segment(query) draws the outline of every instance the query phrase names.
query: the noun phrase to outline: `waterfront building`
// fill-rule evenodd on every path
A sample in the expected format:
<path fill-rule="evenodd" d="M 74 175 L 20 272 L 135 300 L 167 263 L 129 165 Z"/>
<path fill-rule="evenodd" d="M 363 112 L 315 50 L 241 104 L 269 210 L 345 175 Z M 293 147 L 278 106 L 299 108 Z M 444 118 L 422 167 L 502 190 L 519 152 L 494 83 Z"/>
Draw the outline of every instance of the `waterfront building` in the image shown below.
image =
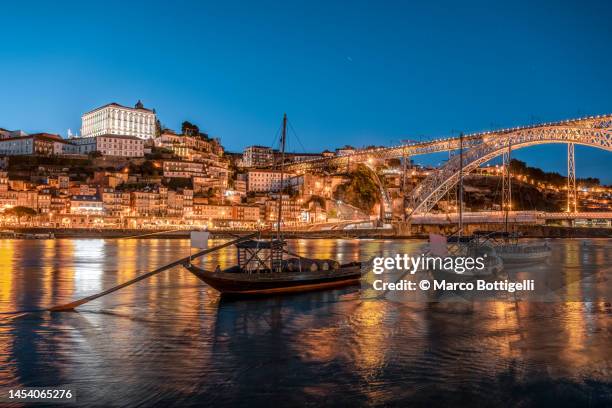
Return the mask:
<path fill-rule="evenodd" d="M 78 154 L 85 155 L 92 152 L 99 152 L 104 156 L 127 157 L 144 157 L 144 141 L 138 137 L 121 135 L 105 134 L 97 136 L 73 138 L 71 141 L 77 148 Z"/>
<path fill-rule="evenodd" d="M 223 220 L 228 221 L 235 221 L 258 222 L 261 218 L 261 210 L 259 206 L 237 205 L 224 205 L 210 204 L 206 200 L 195 198 L 193 206 L 193 215 L 197 218 L 213 221 L 219 221 Z"/>
<path fill-rule="evenodd" d="M 143 191 L 136 191 L 130 192 L 130 209 L 131 215 L 138 216 L 157 216 L 161 215 L 160 196 L 159 191 L 153 190 L 145 190 Z"/>
<path fill-rule="evenodd" d="M 252 145 L 254 146 L 249 146 L 244 149 L 242 159 L 242 165 L 245 167 L 263 167 L 272 165 L 274 162 L 274 153 L 272 148 L 264 146 Z"/>
<path fill-rule="evenodd" d="M 128 107 L 115 103 L 111 103 L 95 109 L 82 115 L 81 137 L 89 137 L 105 135 L 115 135 L 134 136 L 140 139 L 150 139 L 155 136 L 156 122 L 156 115 L 154 110 L 145 108 L 139 100 L 133 108 Z"/>
<path fill-rule="evenodd" d="M 28 207 L 36 210 L 38 207 L 38 192 L 34 190 L 24 190 L 20 191 L 16 191 L 16 200 L 15 205 L 18 206 Z"/>
<path fill-rule="evenodd" d="M 68 213 L 70 208 L 70 197 L 66 194 L 58 193 L 60 194 L 51 194 L 50 203 L 50 212 L 61 214 Z"/>
<path fill-rule="evenodd" d="M 281 214 L 282 225 L 285 227 L 290 226 L 295 226 L 303 222 L 302 207 L 302 200 L 290 198 L 288 195 L 283 195 Z M 272 224 L 276 223 L 278 216 L 278 195 L 276 195 L 276 199 L 266 201 L 265 206 L 265 219 L 268 223 Z"/>
<path fill-rule="evenodd" d="M 101 191 L 101 195 L 105 214 L 111 216 L 125 216 L 129 215 L 130 209 L 130 192 L 119 191 L 112 188 L 103 188 Z"/>
<path fill-rule="evenodd" d="M 184 202 L 184 196 L 182 193 L 171 190 L 167 191 L 166 208 L 165 212 L 167 216 L 174 217 L 178 217 L 183 216 Z"/>
<path fill-rule="evenodd" d="M 39 213 L 41 213 L 45 214 L 50 212 L 51 206 L 51 195 L 49 191 L 49 190 L 45 191 L 38 191 L 37 196 L 37 205 L 36 209 L 37 209 Z"/>
<path fill-rule="evenodd" d="M 234 220 L 247 221 L 260 221 L 262 217 L 261 216 L 261 208 L 258 206 L 236 205 L 232 207 L 232 216 Z"/>
<path fill-rule="evenodd" d="M 192 189 L 183 189 L 182 192 L 183 217 L 191 217 L 193 213 L 193 195 L 194 193 Z"/>
<path fill-rule="evenodd" d="M 95 215 L 102 215 L 104 210 L 103 202 L 100 198 L 94 195 L 74 195 L 70 197 L 70 214 L 81 214 L 86 215 L 90 214 Z"/>

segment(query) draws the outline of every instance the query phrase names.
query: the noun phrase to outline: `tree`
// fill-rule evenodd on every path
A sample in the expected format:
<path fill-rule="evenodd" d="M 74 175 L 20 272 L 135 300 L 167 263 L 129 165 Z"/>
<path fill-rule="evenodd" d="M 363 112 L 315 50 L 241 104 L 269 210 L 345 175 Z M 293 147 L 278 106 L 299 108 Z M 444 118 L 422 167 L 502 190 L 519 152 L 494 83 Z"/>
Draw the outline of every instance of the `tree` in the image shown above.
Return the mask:
<path fill-rule="evenodd" d="M 5 210 L 5 214 L 12 215 L 14 215 L 20 218 L 21 217 L 27 216 L 29 217 L 37 215 L 37 211 L 29 207 L 23 206 L 15 206 L 15 207 Z"/>
<path fill-rule="evenodd" d="M 375 204 L 380 200 L 380 190 L 376 183 L 373 179 L 370 170 L 365 166 L 360 164 L 355 171 L 349 174 L 351 180 L 347 183 L 339 186 L 334 194 L 336 199 L 339 199 L 365 211 L 370 212 Z"/>
<path fill-rule="evenodd" d="M 323 197 L 316 195 L 312 195 L 308 203 L 309 205 L 312 201 L 313 202 L 317 204 L 322 208 L 325 208 L 325 200 Z"/>
<path fill-rule="evenodd" d="M 155 138 L 156 138 L 160 137 L 163 130 L 163 127 L 159 119 L 156 119 L 155 128 Z"/>
<path fill-rule="evenodd" d="M 138 165 L 134 163 L 130 163 L 129 170 L 129 174 L 140 174 L 144 176 L 156 176 L 160 175 L 161 165 L 157 162 L 153 160 L 145 160 L 142 164 Z"/>
<path fill-rule="evenodd" d="M 103 156 L 102 152 L 95 150 L 97 151 L 92 151 L 88 153 L 88 157 L 93 159 L 94 158 L 98 158 Z"/>
<path fill-rule="evenodd" d="M 188 178 L 170 178 L 165 180 L 164 180 L 166 186 L 173 190 L 177 190 L 185 188 L 187 188 L 191 189 L 192 187 L 192 180 Z"/>
<path fill-rule="evenodd" d="M 199 128 L 197 125 L 193 124 L 188 121 L 184 121 L 182 124 L 181 128 L 182 134 L 190 136 L 198 136 L 200 132 Z"/>

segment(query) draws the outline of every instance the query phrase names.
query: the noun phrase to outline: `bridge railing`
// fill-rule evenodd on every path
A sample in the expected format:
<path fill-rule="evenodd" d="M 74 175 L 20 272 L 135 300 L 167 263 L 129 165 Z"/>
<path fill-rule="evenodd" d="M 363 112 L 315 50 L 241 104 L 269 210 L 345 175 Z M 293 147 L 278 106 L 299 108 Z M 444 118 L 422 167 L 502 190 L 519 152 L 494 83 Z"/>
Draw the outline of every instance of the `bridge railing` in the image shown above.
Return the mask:
<path fill-rule="evenodd" d="M 612 212 L 578 212 L 574 213 L 562 212 L 522 211 L 514 211 L 509 213 L 508 217 L 508 221 L 512 223 L 542 223 L 547 220 L 594 219 L 612 219 Z M 505 222 L 505 215 L 499 211 L 483 211 L 481 212 L 468 212 L 463 214 L 463 221 L 466 223 L 496 223 Z M 458 214 L 455 213 L 451 214 L 440 213 L 438 214 L 414 214 L 411 222 L 415 224 L 435 224 L 454 223 L 458 222 Z"/>

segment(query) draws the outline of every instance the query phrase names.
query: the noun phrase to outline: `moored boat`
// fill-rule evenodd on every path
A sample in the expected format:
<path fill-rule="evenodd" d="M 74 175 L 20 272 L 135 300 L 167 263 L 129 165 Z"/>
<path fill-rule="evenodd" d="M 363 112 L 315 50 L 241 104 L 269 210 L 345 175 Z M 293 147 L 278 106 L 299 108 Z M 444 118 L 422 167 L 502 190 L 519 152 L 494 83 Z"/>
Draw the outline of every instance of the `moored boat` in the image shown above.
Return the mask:
<path fill-rule="evenodd" d="M 225 295 L 251 296 L 281 294 L 301 292 L 335 288 L 351 285 L 358 284 L 361 278 L 361 264 L 357 262 L 341 265 L 336 269 L 313 271 L 309 270 L 293 271 L 284 270 L 277 272 L 266 270 L 262 270 L 252 273 L 245 272 L 237 265 L 221 271 L 209 271 L 191 264 L 185 264 L 186 268 L 201 280 L 221 293 Z"/>
<path fill-rule="evenodd" d="M 50 232 L 48 233 L 23 233 L 17 232 L 10 230 L 4 230 L 0 232 L 0 239 L 53 239 L 55 238 L 54 234 Z"/>
<path fill-rule="evenodd" d="M 504 264 L 514 264 L 538 262 L 544 262 L 551 256 L 551 249 L 547 242 L 520 242 L 518 234 L 513 234 L 506 232 L 484 232 L 476 231 L 475 235 L 479 236 L 481 240 L 488 241 L 494 247 L 497 254 L 503 260 Z"/>
<path fill-rule="evenodd" d="M 448 279 L 449 277 L 459 281 L 469 281 L 478 278 L 497 276 L 503 272 L 504 263 L 501 257 L 497 253 L 495 248 L 489 244 L 481 241 L 476 236 L 462 236 L 460 237 L 453 236 L 445 238 L 447 247 L 443 253 L 432 251 L 435 255 L 446 259 L 451 258 L 464 260 L 469 258 L 473 259 L 480 258 L 482 261 L 482 268 L 475 264 L 470 267 L 463 266 L 460 273 L 454 268 L 434 267 L 428 270 L 432 276 L 437 279 Z M 456 261 L 451 263 L 456 266 Z M 430 252 L 432 245 L 430 241 Z"/>
<path fill-rule="evenodd" d="M 281 229 L 282 221 L 282 209 L 283 193 L 278 191 L 278 213 L 276 221 L 276 239 L 247 239 L 236 242 L 238 264 L 223 270 L 218 265 L 213 272 L 197 266 L 190 260 L 182 265 L 200 279 L 224 295 L 243 296 L 266 295 L 291 293 L 335 288 L 359 283 L 362 274 L 360 261 L 340 265 L 336 260 L 312 259 L 294 254 L 285 249 L 286 244 L 283 238 Z M 279 185 L 283 186 L 283 169 L 287 121 L 286 114 L 283 119 L 281 143 L 281 172 Z"/>
<path fill-rule="evenodd" d="M 518 243 L 516 244 L 511 244 L 501 245 L 496 248 L 498 254 L 506 264 L 528 263 L 535 262 L 542 262 L 547 260 L 551 254 L 551 249 L 546 243 L 542 244 L 538 243 Z"/>

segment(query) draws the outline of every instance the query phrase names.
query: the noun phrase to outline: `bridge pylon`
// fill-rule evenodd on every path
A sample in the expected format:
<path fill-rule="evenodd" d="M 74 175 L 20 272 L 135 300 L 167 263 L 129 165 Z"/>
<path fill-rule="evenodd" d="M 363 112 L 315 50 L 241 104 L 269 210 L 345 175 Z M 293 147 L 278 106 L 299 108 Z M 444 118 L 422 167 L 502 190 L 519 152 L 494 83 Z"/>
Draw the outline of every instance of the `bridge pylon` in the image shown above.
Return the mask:
<path fill-rule="evenodd" d="M 567 143 L 568 148 L 567 165 L 568 169 L 567 186 L 567 211 L 575 213 L 577 212 L 577 192 L 576 185 L 575 162 L 575 143 Z"/>
<path fill-rule="evenodd" d="M 503 171 L 502 176 L 502 209 L 506 222 L 506 227 L 507 225 L 509 212 L 512 210 L 512 197 L 511 174 L 510 164 L 511 160 L 511 154 L 512 148 L 510 142 L 508 142 L 508 148 L 502 154 Z"/>

